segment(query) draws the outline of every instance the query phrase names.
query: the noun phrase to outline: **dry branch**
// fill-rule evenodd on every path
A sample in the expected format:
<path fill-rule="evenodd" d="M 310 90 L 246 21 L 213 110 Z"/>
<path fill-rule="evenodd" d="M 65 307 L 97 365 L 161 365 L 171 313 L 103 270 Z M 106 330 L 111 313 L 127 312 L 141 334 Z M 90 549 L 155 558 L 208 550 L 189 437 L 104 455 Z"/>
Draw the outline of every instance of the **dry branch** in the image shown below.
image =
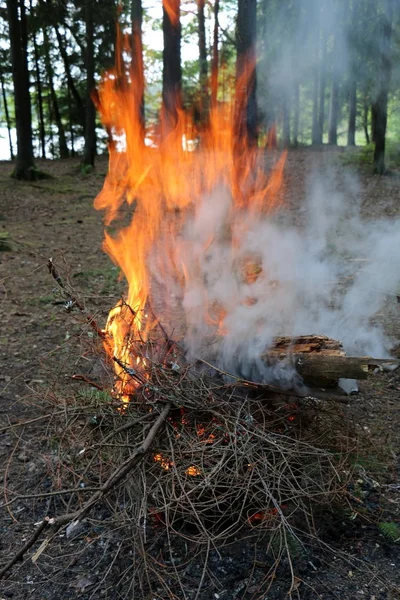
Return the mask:
<path fill-rule="evenodd" d="M 73 522 L 77 523 L 88 514 L 89 511 L 108 493 L 118 485 L 139 462 L 145 457 L 159 432 L 164 424 L 171 408 L 171 404 L 166 404 L 153 425 L 144 441 L 129 457 L 126 461 L 115 470 L 107 480 L 87 501 L 82 508 L 74 512 L 52 518 L 47 517 L 39 524 L 37 529 L 28 541 L 0 571 L 0 579 L 4 578 L 7 573 L 24 555 L 33 545 L 37 540 L 45 529 L 51 527 L 53 536 L 60 529 L 69 523 Z"/>
<path fill-rule="evenodd" d="M 337 387 L 339 378 L 350 379 L 366 379 L 370 370 L 375 367 L 398 365 L 400 361 L 393 359 L 377 359 L 370 357 L 361 357 L 347 356 L 340 342 L 324 336 L 312 335 L 313 336 L 285 337 L 276 338 L 272 347 L 262 357 L 267 365 L 273 365 L 280 361 L 285 361 L 294 366 L 296 370 L 302 377 L 305 384 L 314 387 L 332 388 Z"/>
<path fill-rule="evenodd" d="M 100 338 L 104 338 L 104 333 L 102 329 L 98 326 L 93 316 L 89 314 L 85 307 L 70 289 L 69 291 L 57 270 L 55 266 L 52 258 L 49 258 L 47 264 L 49 271 L 51 275 L 55 280 L 61 289 L 65 296 L 67 301 L 78 308 L 85 316 L 88 323 Z"/>

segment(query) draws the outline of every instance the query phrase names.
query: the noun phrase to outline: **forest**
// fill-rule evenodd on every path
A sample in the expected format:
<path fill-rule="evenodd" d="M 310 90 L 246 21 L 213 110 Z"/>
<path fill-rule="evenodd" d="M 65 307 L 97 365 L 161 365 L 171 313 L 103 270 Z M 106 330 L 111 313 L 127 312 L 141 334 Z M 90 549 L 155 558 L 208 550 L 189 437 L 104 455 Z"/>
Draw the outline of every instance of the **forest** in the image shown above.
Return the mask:
<path fill-rule="evenodd" d="M 247 84 L 248 132 L 262 148 L 270 143 L 285 147 L 309 145 L 373 146 L 373 169 L 381 175 L 385 170 L 385 141 L 395 147 L 399 132 L 398 98 L 400 85 L 399 62 L 399 8 L 396 0 L 244 0 L 187 1 L 169 0 L 163 3 L 135 0 L 117 3 L 111 0 L 70 2 L 60 0 L 16 1 L 9 0 L 1 8 L 1 84 L 2 92 L 1 125 L 10 158 L 17 157 L 15 177 L 34 177 L 34 157 L 55 159 L 81 155 L 83 165 L 93 166 L 96 154 L 106 153 L 106 135 L 96 115 L 94 94 L 101 77 L 115 62 L 116 23 L 131 42 L 124 49 L 124 61 L 143 73 L 142 109 L 145 128 L 150 132 L 159 122 L 161 107 L 167 108 L 171 91 L 185 110 L 194 111 L 198 122 L 207 121 L 207 112 L 213 103 L 225 103 L 234 95 L 235 81 L 243 69 L 243 57 L 256 63 L 254 76 Z"/>
<path fill-rule="evenodd" d="M 51 600 L 400 600 L 400 66 L 400 0 L 0 0 L 0 598 Z"/>

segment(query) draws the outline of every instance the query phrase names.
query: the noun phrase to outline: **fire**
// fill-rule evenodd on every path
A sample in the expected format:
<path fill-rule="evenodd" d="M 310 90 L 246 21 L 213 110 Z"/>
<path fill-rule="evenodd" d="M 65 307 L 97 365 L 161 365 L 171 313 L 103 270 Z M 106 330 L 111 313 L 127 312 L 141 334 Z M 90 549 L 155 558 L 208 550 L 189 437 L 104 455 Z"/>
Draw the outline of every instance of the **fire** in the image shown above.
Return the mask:
<path fill-rule="evenodd" d="M 123 53 L 119 51 L 117 66 L 103 76 L 96 99 L 101 118 L 109 136 L 109 170 L 102 190 L 95 200 L 96 209 L 105 211 L 105 226 L 117 225 L 123 213 L 132 212 L 130 224 L 120 227 L 116 234 L 105 231 L 104 248 L 115 264 L 119 266 L 128 283 L 126 302 L 119 302 L 110 312 L 106 326 L 106 350 L 114 361 L 118 382 L 117 391 L 123 399 L 128 400 L 137 381 L 129 375 L 137 369 L 135 344 L 148 338 L 156 319 L 144 316 L 148 303 L 162 292 L 162 318 L 166 319 L 168 309 L 175 310 L 174 301 L 169 301 L 174 289 L 184 290 L 187 285 L 201 277 L 195 258 L 204 253 L 218 235 L 230 242 L 232 257 L 237 251 L 240 227 L 232 226 L 233 221 L 240 224 L 243 213 L 254 220 L 278 208 L 286 154 L 282 154 L 268 177 L 265 172 L 258 149 L 249 144 L 244 133 L 238 130 L 238 110 L 242 109 L 245 99 L 246 80 L 238 80 L 234 100 L 215 104 L 210 110 L 207 125 L 197 127 L 189 111 L 183 111 L 177 101 L 177 122 L 173 129 L 161 128 L 158 144 L 149 143 L 150 131 L 146 132 L 141 116 L 139 90 L 143 89 L 142 74 L 122 63 Z M 229 205 L 224 209 L 215 201 L 215 211 L 225 211 L 223 228 L 216 231 L 214 222 L 210 221 L 207 235 L 193 242 L 182 242 L 181 235 L 191 216 L 200 212 L 205 198 L 217 197 L 229 195 Z M 204 317 L 220 336 L 226 334 L 226 306 L 211 305 L 204 293 Z M 256 281 L 260 270 L 256 257 L 250 257 L 243 267 L 243 276 L 250 285 Z M 174 12 L 174 0 L 164 0 L 165 10 Z"/>

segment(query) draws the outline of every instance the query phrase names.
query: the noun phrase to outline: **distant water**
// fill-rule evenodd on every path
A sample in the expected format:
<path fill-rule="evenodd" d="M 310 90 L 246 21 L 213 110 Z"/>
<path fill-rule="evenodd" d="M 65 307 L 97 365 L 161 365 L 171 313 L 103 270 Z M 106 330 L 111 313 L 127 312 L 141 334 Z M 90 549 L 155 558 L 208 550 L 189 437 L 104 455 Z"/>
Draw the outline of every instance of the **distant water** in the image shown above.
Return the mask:
<path fill-rule="evenodd" d="M 8 132 L 6 127 L 0 127 L 0 160 L 10 160 L 10 152 L 8 136 Z M 15 155 L 17 150 L 16 134 L 16 130 L 12 128 L 11 132 L 12 142 Z"/>

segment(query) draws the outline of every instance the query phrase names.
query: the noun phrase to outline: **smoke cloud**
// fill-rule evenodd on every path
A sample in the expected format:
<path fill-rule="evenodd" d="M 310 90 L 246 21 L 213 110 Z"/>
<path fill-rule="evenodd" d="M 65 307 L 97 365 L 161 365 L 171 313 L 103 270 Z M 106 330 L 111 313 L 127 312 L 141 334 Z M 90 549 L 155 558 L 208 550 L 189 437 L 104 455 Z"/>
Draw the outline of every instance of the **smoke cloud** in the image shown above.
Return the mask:
<path fill-rule="evenodd" d="M 387 357 L 392 342 L 373 320 L 375 314 L 382 309 L 390 294 L 395 294 L 400 278 L 400 223 L 382 219 L 372 223 L 362 219 L 355 180 L 346 178 L 346 193 L 338 192 L 329 174 L 318 175 L 312 174 L 306 194 L 307 200 L 298 214 L 289 209 L 261 219 L 250 212 L 234 210 L 229 192 L 224 186 L 202 198 L 185 224 L 172 252 L 174 269 L 168 267 L 164 243 L 158 250 L 164 257 L 163 273 L 181 268 L 182 278 L 178 284 L 172 275 L 167 286 L 173 293 L 173 302 L 181 305 L 185 320 L 185 344 L 190 358 L 201 357 L 226 370 L 254 380 L 264 380 L 291 388 L 295 374 L 284 365 L 268 369 L 259 357 L 271 346 L 274 337 L 319 334 L 341 340 L 348 355 Z"/>

